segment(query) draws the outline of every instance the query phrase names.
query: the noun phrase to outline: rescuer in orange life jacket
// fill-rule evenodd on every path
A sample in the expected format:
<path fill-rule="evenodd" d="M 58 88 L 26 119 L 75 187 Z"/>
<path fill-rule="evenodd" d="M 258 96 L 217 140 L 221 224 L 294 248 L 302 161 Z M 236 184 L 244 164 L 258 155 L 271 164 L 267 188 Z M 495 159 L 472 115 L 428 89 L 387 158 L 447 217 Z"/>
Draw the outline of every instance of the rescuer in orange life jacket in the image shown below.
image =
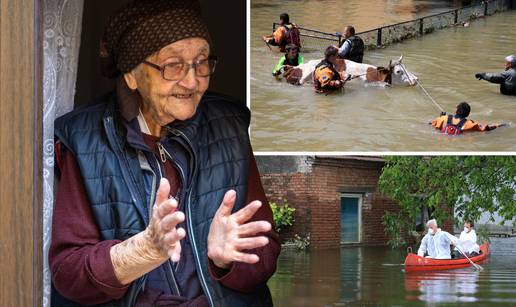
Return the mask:
<path fill-rule="evenodd" d="M 339 72 L 335 67 L 337 62 L 338 52 L 338 48 L 334 46 L 328 46 L 325 51 L 325 57 L 316 67 L 314 73 L 314 83 L 315 89 L 317 93 L 329 93 L 341 89 L 344 85 L 347 80 L 343 78 Z"/>
<path fill-rule="evenodd" d="M 274 31 L 272 35 L 263 36 L 263 40 L 270 45 L 277 46 L 280 48 L 280 52 L 285 52 L 287 44 L 292 44 L 301 49 L 300 37 L 300 33 L 298 28 L 296 24 L 290 22 L 288 13 L 282 13 L 280 16 L 279 27 Z"/>
<path fill-rule="evenodd" d="M 470 131 L 488 131 L 493 130 L 505 124 L 489 124 L 485 125 L 466 118 L 470 113 L 471 109 L 470 105 L 466 102 L 461 102 L 457 107 L 455 115 L 447 114 L 443 111 L 440 116 L 432 121 L 431 125 L 443 133 L 450 135 L 458 135 L 463 132 Z"/>

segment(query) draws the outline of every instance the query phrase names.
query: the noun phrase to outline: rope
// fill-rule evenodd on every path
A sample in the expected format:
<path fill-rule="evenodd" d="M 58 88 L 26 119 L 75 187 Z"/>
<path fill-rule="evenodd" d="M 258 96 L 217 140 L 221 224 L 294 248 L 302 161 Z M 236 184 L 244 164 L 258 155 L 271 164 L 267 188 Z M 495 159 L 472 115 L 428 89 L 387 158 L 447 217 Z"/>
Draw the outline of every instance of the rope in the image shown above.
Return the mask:
<path fill-rule="evenodd" d="M 420 86 L 423 91 L 438 108 L 441 112 L 445 112 L 445 111 L 433 98 L 422 85 L 416 78 L 416 83 Z"/>
<path fill-rule="evenodd" d="M 441 112 L 445 112 L 445 111 L 435 100 L 428 92 L 419 81 L 416 77 L 415 79 L 416 83 L 420 86 L 423 91 L 427 96 Z M 406 75 L 409 79 L 411 79 L 410 76 L 406 70 L 404 66 L 405 65 L 400 65 Z"/>
<path fill-rule="evenodd" d="M 350 75 L 346 81 L 352 80 L 363 76 L 367 75 L 367 73 L 362 73 L 364 74 L 354 75 Z"/>

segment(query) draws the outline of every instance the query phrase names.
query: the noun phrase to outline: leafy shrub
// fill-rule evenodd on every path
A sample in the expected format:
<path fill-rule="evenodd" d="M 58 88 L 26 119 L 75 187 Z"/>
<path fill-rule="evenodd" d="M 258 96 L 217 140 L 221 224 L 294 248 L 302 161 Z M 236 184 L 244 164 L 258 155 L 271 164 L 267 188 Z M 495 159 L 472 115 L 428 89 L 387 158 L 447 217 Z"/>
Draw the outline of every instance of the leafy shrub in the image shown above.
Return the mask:
<path fill-rule="evenodd" d="M 288 206 L 288 203 L 285 201 L 283 205 L 278 205 L 275 203 L 269 203 L 273 213 L 273 218 L 275 225 L 275 230 L 279 233 L 286 228 L 292 226 L 294 221 L 294 213 L 296 209 Z"/>
<path fill-rule="evenodd" d="M 407 227 L 406 219 L 402 218 L 402 213 L 394 213 L 386 211 L 383 217 L 382 223 L 385 228 L 385 232 L 389 238 L 388 244 L 393 248 L 397 248 L 402 246 L 407 243 L 403 236 Z"/>

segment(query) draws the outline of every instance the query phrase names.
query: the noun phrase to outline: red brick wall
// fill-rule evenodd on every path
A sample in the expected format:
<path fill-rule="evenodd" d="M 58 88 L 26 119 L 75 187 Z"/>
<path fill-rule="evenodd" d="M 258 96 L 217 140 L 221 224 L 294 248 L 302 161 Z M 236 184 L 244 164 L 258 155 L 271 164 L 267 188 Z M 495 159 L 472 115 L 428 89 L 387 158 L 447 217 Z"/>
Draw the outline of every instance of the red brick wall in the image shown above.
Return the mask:
<path fill-rule="evenodd" d="M 381 222 L 385 210 L 396 210 L 395 203 L 383 197 L 376 192 L 380 173 L 384 163 L 366 161 L 332 158 L 320 158 L 314 163 L 312 175 L 312 190 L 316 195 L 312 210 L 312 247 L 317 248 L 330 248 L 340 246 L 340 206 L 342 193 L 362 194 L 362 214 L 361 243 L 370 245 L 385 244 L 388 239 L 385 235 L 383 226 Z"/>
<path fill-rule="evenodd" d="M 307 182 L 308 178 L 308 174 L 300 173 L 287 174 L 271 173 L 261 173 L 261 179 L 269 202 L 274 202 L 278 205 L 283 205 L 285 199 L 290 207 L 294 207 L 296 210 L 294 214 L 295 221 L 292 227 L 282 232 L 281 236 L 284 242 L 285 241 L 293 237 L 294 233 L 304 236 L 311 232 L 310 228 L 311 206 L 308 200 L 310 196 L 308 192 L 308 186 Z"/>

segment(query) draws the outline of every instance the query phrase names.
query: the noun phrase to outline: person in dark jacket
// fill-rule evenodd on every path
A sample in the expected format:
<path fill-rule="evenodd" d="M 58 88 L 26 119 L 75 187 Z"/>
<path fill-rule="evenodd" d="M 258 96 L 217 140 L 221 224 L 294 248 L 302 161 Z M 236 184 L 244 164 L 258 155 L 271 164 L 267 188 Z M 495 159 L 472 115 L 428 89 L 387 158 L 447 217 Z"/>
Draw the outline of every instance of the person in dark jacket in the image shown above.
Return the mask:
<path fill-rule="evenodd" d="M 210 77 L 215 71 L 216 59 L 210 52 L 210 36 L 201 15 L 199 4 L 191 0 L 149 0 L 131 2 L 112 16 L 101 43 L 100 54 L 103 74 L 117 80 L 115 91 L 98 99 L 93 105 L 75 110 L 57 119 L 55 125 L 57 174 L 59 178 L 52 225 L 52 241 L 49 253 L 49 261 L 52 277 L 52 306 L 272 306 L 272 300 L 266 282 L 274 273 L 280 249 L 278 234 L 272 229 L 272 213 L 261 185 L 248 134 L 250 112 L 244 105 L 224 96 L 207 92 Z M 189 27 L 179 27 L 186 21 Z"/>
<path fill-rule="evenodd" d="M 339 49 L 339 57 L 359 63 L 363 63 L 363 58 L 365 46 L 363 40 L 359 36 L 355 35 L 355 28 L 352 26 L 346 26 L 343 35 L 345 39 Z"/>
<path fill-rule="evenodd" d="M 505 71 L 501 73 L 478 73 L 474 76 L 479 80 L 485 80 L 492 83 L 500 84 L 500 90 L 501 94 L 508 95 L 516 95 L 516 55 L 510 55 L 505 58 Z"/>

